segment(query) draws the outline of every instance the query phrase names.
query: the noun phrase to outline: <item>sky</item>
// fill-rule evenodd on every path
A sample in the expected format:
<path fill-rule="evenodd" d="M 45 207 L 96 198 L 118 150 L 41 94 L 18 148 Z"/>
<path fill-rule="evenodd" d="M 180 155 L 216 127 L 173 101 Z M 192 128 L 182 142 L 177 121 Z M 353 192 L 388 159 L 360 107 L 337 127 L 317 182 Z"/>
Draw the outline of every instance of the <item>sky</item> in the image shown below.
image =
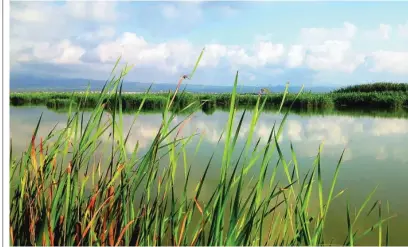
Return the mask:
<path fill-rule="evenodd" d="M 353 84 L 383 81 L 408 82 L 408 2 L 228 2 L 209 2 L 203 1 L 181 2 L 143 2 L 83 1 L 25 2 L 13 1 L 10 6 L 10 62 L 12 74 L 27 74 L 45 77 L 81 78 L 106 80 L 120 55 L 122 64 L 127 63 L 134 66 L 125 80 L 149 83 L 177 83 L 180 76 L 191 72 L 202 49 L 206 50 L 190 84 L 217 85 L 232 85 L 237 71 L 239 71 L 239 85 L 282 85 L 289 81 L 293 85 L 338 87 Z"/>

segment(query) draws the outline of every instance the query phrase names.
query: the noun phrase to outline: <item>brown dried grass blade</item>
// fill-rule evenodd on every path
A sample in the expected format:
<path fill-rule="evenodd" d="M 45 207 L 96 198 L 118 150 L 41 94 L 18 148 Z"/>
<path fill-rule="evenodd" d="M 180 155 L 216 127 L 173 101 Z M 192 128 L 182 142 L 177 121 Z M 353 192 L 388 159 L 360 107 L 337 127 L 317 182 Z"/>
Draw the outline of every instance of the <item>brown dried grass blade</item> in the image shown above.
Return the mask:
<path fill-rule="evenodd" d="M 75 238 L 75 245 L 79 245 L 81 236 L 82 228 L 81 223 L 77 222 L 75 226 L 76 231 Z"/>
<path fill-rule="evenodd" d="M 198 239 L 198 238 L 200 235 L 203 229 L 201 228 L 196 234 L 191 244 L 190 245 L 190 246 L 194 246 L 196 243 Z"/>
<path fill-rule="evenodd" d="M 35 137 L 33 134 L 31 142 L 32 145 L 31 150 L 31 162 L 35 172 L 37 172 L 37 167 L 36 154 L 35 141 Z"/>
<path fill-rule="evenodd" d="M 114 236 L 116 221 L 114 220 L 111 224 L 109 228 L 108 239 L 109 244 L 110 246 L 114 246 Z"/>
<path fill-rule="evenodd" d="M 122 230 L 117 241 L 115 246 L 119 246 L 120 243 L 122 239 L 124 234 L 125 234 L 126 231 L 134 221 L 135 220 L 133 220 L 129 222 Z"/>
<path fill-rule="evenodd" d="M 80 244 L 83 240 L 87 234 L 89 230 L 93 223 L 93 222 L 98 214 L 105 205 L 109 202 L 110 198 L 109 198 L 105 200 L 95 213 L 90 221 L 82 235 L 82 237 L 77 246 L 81 245 Z"/>
<path fill-rule="evenodd" d="M 10 230 L 10 238 L 11 244 L 13 247 L 14 243 L 14 239 L 13 228 L 11 225 Z"/>
<path fill-rule="evenodd" d="M 202 215 L 203 215 L 203 211 L 196 198 L 195 196 L 194 199 L 194 200 L 197 208 L 201 214 Z"/>
<path fill-rule="evenodd" d="M 186 219 L 187 221 L 188 212 L 187 212 L 184 217 L 181 230 L 180 232 L 179 239 L 177 246 L 180 246 L 182 239 L 185 229 Z"/>
<path fill-rule="evenodd" d="M 179 80 L 174 94 L 170 102 L 169 107 L 170 108 L 177 94 L 182 82 L 183 81 L 185 77 L 183 75 Z"/>

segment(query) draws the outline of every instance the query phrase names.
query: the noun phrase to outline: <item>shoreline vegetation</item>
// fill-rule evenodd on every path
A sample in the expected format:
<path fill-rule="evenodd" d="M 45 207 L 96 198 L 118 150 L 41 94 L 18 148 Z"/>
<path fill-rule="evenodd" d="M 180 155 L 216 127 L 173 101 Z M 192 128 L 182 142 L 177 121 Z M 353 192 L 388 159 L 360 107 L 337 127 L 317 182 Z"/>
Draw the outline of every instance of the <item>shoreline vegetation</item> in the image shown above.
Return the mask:
<path fill-rule="evenodd" d="M 286 110 L 290 105 L 292 113 L 299 114 L 342 115 L 350 115 L 396 117 L 406 118 L 408 114 L 408 83 L 375 83 L 357 85 L 341 88 L 329 93 L 319 93 L 303 92 L 295 101 L 296 93 L 276 93 L 266 92 L 241 94 L 236 94 L 236 107 L 243 109 L 252 109 L 256 104 L 258 96 L 261 93 L 265 101 L 264 110 L 269 111 L 277 111 L 284 97 L 286 97 L 282 106 Z M 92 109 L 97 106 L 99 93 L 95 92 L 12 92 L 10 96 L 10 105 L 15 106 L 45 106 L 51 110 L 63 112 L 68 110 L 73 98 L 73 104 L 79 104 L 81 109 Z M 216 110 L 228 110 L 232 97 L 231 93 L 192 93 L 184 92 L 175 96 L 172 110 L 177 111 L 193 104 L 190 110 L 201 110 L 207 114 L 211 114 Z M 125 114 L 137 112 L 144 99 L 143 112 L 162 112 L 166 105 L 167 98 L 169 93 L 151 93 L 145 98 L 145 93 L 121 92 L 122 110 Z M 106 99 L 107 109 L 112 109 L 112 99 Z"/>
<path fill-rule="evenodd" d="M 41 123 L 41 115 L 33 133 L 28 149 L 17 159 L 11 151 L 10 177 L 10 244 L 15 246 L 40 245 L 158 246 L 162 245 L 183 246 L 255 246 L 272 245 L 289 246 L 356 245 L 370 233 L 378 236 L 378 245 L 390 245 L 388 222 L 392 217 L 381 203 L 371 201 L 375 190 L 369 194 L 360 207 L 348 203 L 340 214 L 344 215 L 345 239 L 333 239 L 326 226 L 331 204 L 337 203 L 335 199 L 347 192 L 336 187 L 344 151 L 339 150 L 339 160 L 327 185 L 322 178 L 321 145 L 317 151 L 316 159 L 305 174 L 297 168 L 302 165 L 297 163 L 295 148 L 291 145 L 291 157 L 285 157 L 278 142 L 290 109 L 296 105 L 302 94 L 288 95 L 286 90 L 282 97 L 278 96 L 272 100 L 282 109 L 283 104 L 288 106 L 279 125 L 272 124 L 266 145 L 252 138 L 258 119 L 268 101 L 268 96 L 261 95 L 245 98 L 254 105 L 251 124 L 243 150 L 238 150 L 236 143 L 246 111 L 241 114 L 237 128 L 232 128 L 236 113 L 235 109 L 241 98 L 236 94 L 238 71 L 235 78 L 233 91 L 224 102 L 229 102 L 229 117 L 225 127 L 224 138 L 213 149 L 223 149 L 222 161 L 215 162 L 211 155 L 199 181 L 190 177 L 193 166 L 185 161 L 186 147 L 193 137 L 183 137 L 179 135 L 191 114 L 173 128 L 170 123 L 176 118 L 171 109 L 188 97 L 178 90 L 184 78 L 180 78 L 176 92 L 167 94 L 166 100 L 153 98 L 148 93 L 134 101 L 122 100 L 128 96 L 121 93 L 121 81 L 130 69 L 126 66 L 118 77 L 111 79 L 99 94 L 89 97 L 93 107 L 88 121 L 83 120 L 80 105 L 86 105 L 88 99 L 65 98 L 69 103 L 66 128 L 52 132 L 47 136 L 36 136 Z M 125 149 L 130 133 L 123 133 L 123 107 L 129 101 L 140 109 L 145 105 L 164 104 L 161 127 L 147 152 L 143 156 L 138 155 L 138 145 L 130 155 Z M 111 146 L 102 160 L 93 157 L 101 142 L 101 137 L 104 133 L 109 135 Z M 376 219 L 372 226 L 360 230 L 357 223 L 369 217 Z M 106 112 L 107 102 L 113 105 L 111 118 L 102 121 L 102 117 Z M 218 169 L 219 179 L 209 180 L 207 176 L 208 170 Z M 286 181 L 278 181 L 275 175 L 282 172 Z M 101 171 L 99 162 L 105 162 L 109 168 Z M 187 111 L 195 104 L 190 104 L 179 111 Z M 311 102 L 326 102 L 326 96 Z M 180 172 L 183 179 L 176 176 Z M 200 141 L 195 150 L 199 150 Z"/>

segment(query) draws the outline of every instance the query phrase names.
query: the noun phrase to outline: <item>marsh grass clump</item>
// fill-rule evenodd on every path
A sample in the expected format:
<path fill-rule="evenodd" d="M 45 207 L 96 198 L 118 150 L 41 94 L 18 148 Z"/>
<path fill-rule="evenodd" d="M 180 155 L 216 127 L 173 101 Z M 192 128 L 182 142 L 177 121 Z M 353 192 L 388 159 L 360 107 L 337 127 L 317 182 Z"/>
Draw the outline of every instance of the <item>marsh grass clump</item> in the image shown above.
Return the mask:
<path fill-rule="evenodd" d="M 408 83 L 401 83 L 381 82 L 376 82 L 378 83 L 363 84 L 344 87 L 333 91 L 333 93 L 342 93 L 363 92 L 367 93 L 374 92 L 397 92 L 408 93 Z"/>
<path fill-rule="evenodd" d="M 122 100 L 121 98 L 122 104 L 122 109 L 125 110 L 134 110 L 139 108 L 144 100 L 143 108 L 146 109 L 155 109 L 160 110 L 164 109 L 164 108 L 166 104 L 166 97 L 164 96 L 156 95 L 152 95 L 145 99 L 143 95 L 131 95 L 127 94 L 129 95 L 123 95 Z"/>
<path fill-rule="evenodd" d="M 383 92 L 379 93 L 377 92 L 363 93 L 354 92 L 350 93 L 339 93 L 333 94 L 334 103 L 338 107 L 351 108 L 352 106 L 355 108 L 373 108 L 382 109 L 386 108 L 391 109 L 398 109 L 403 108 L 408 98 L 408 94 L 404 93 L 396 92 L 397 93 L 391 92 Z"/>
<path fill-rule="evenodd" d="M 239 246 L 256 245 L 325 245 L 334 242 L 326 231 L 326 223 L 330 206 L 345 191 L 335 188 L 344 151 L 340 156 L 330 184 L 326 189 L 322 182 L 321 145 L 314 162 L 307 173 L 303 175 L 299 172 L 296 154 L 292 145 L 290 157 L 285 157 L 278 142 L 290 109 L 301 96 L 301 92 L 291 99 L 286 90 L 279 106 L 280 113 L 287 97 L 292 101 L 279 124 L 272 124 L 266 143 L 253 139 L 259 117 L 270 97 L 258 95 L 252 111 L 252 119 L 247 134 L 244 148 L 238 150 L 236 144 L 246 112 L 236 117 L 238 72 L 235 78 L 233 92 L 228 96 L 215 97 L 215 101 L 224 100 L 229 102 L 229 119 L 215 149 L 222 150 L 222 160 L 218 162 L 211 155 L 199 179 L 191 177 L 193 165 L 185 160 L 186 148 L 194 136 L 183 137 L 181 132 L 194 112 L 188 113 L 185 119 L 175 125 L 171 124 L 177 115 L 172 107 L 179 107 L 178 113 L 188 112 L 195 104 L 182 107 L 184 93 L 178 90 L 184 77 L 180 78 L 176 92 L 167 94 L 162 113 L 162 122 L 154 140 L 143 154 L 139 153 L 138 144 L 131 153 L 126 150 L 130 132 L 123 132 L 123 98 L 121 81 L 130 69 L 126 66 L 120 74 L 109 81 L 98 96 L 92 96 L 92 101 L 96 103 L 87 122 L 82 118 L 81 107 L 89 98 L 81 98 L 78 104 L 75 95 L 71 97 L 65 129 L 51 131 L 48 136 L 37 136 L 41 121 L 41 115 L 27 150 L 19 159 L 11 158 L 10 169 L 11 202 L 10 207 L 10 244 L 14 246 L 21 245 L 84 245 L 91 246 L 166 245 L 183 246 L 232 245 Z M 347 239 L 337 239 L 335 243 L 353 245 L 369 233 L 377 231 L 382 237 L 382 228 L 390 217 L 384 217 L 380 203 L 374 203 L 368 214 L 374 209 L 380 210 L 378 221 L 367 229 L 357 229 L 356 222 L 365 216 L 373 193 L 371 193 L 354 215 L 347 205 L 344 214 Z M 109 145 L 103 159 L 93 157 L 107 136 Z M 133 124 L 150 95 L 148 90 L 139 102 L 134 102 L 138 107 Z M 208 173 L 215 168 L 219 177 L 215 180 L 208 180 Z M 279 182 L 276 177 L 277 172 L 283 172 L 285 180 Z M 107 163 L 107 168 L 102 171 L 100 163 Z M 196 67 L 188 78 L 192 78 Z M 386 244 L 389 238 L 387 229 Z M 239 153 L 235 159 L 233 153 Z"/>

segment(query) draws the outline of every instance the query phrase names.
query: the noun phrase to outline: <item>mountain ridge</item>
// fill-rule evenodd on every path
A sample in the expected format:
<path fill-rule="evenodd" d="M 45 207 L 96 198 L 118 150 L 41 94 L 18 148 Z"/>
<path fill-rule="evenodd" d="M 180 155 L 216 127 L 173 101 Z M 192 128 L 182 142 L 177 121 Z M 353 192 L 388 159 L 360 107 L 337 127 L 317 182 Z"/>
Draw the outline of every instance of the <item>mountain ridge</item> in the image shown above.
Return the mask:
<path fill-rule="evenodd" d="M 91 91 L 97 91 L 101 90 L 106 81 L 80 78 L 58 78 L 42 77 L 29 75 L 11 74 L 10 77 L 10 91 L 14 92 L 25 91 L 83 91 L 87 89 L 89 83 Z M 144 92 L 152 85 L 151 92 L 160 92 L 172 90 L 176 89 L 176 84 L 172 83 L 145 83 L 141 82 L 123 81 L 123 91 L 130 92 Z M 233 85 L 224 85 L 226 86 L 216 85 L 189 84 L 187 80 L 184 84 L 186 87 L 186 91 L 197 93 L 227 93 L 232 91 Z M 283 92 L 285 89 L 285 85 L 254 86 L 242 85 L 238 85 L 237 92 L 240 93 L 258 93 L 263 87 L 273 92 Z M 329 92 L 337 88 L 335 87 L 313 86 L 304 88 L 305 91 L 320 92 Z M 289 86 L 289 92 L 298 92 L 302 88 L 299 86 Z"/>

